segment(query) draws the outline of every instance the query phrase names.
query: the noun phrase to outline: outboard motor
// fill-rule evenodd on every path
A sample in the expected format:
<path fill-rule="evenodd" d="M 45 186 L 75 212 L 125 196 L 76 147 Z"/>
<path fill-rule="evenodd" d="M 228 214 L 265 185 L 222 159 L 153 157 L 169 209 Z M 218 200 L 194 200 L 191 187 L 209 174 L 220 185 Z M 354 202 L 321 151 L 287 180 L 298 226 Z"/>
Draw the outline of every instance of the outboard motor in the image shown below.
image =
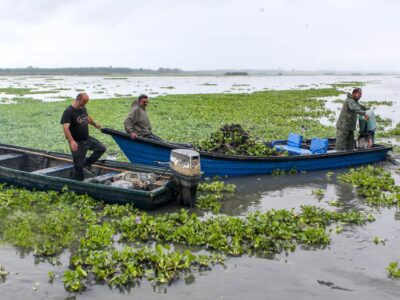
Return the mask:
<path fill-rule="evenodd" d="M 193 207 L 195 206 L 196 198 L 197 187 L 202 174 L 201 175 L 200 161 L 200 157 L 199 153 L 193 150 L 185 149 L 176 149 L 171 151 L 170 160 L 170 169 L 172 169 L 176 181 L 179 188 L 178 191 L 178 199 L 183 205 Z"/>

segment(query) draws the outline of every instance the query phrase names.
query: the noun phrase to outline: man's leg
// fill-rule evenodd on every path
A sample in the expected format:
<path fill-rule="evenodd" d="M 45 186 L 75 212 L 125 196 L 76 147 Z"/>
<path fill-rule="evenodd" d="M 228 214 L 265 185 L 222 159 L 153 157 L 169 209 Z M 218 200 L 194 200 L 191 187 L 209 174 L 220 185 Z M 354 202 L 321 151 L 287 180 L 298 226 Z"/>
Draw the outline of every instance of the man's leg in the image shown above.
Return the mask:
<path fill-rule="evenodd" d="M 346 146 L 347 140 L 348 131 L 346 130 L 337 129 L 336 134 L 336 139 L 335 150 L 346 150 Z"/>
<path fill-rule="evenodd" d="M 346 150 L 354 150 L 355 146 L 354 135 L 354 131 L 348 131 L 347 137 L 346 140 Z"/>
<path fill-rule="evenodd" d="M 106 147 L 99 141 L 96 139 L 92 137 L 89 137 L 87 141 L 87 149 L 93 151 L 92 155 L 88 158 L 86 160 L 84 164 L 86 165 L 84 166 L 90 166 L 96 162 L 106 151 Z"/>
<path fill-rule="evenodd" d="M 75 180 L 82 181 L 84 178 L 83 169 L 85 161 L 86 153 L 87 151 L 84 144 L 84 143 L 79 142 L 81 143 L 78 143 L 78 147 L 77 151 L 71 151 L 72 153 L 74 167 L 73 174 L 73 179 Z"/>

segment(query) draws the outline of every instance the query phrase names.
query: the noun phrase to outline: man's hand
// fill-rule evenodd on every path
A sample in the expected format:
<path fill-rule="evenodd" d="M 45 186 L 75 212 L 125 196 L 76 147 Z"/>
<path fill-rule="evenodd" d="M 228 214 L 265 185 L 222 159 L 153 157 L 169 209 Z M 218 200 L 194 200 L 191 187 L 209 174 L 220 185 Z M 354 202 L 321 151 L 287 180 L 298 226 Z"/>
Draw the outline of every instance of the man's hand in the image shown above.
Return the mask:
<path fill-rule="evenodd" d="M 103 127 L 101 125 L 96 123 L 94 126 L 94 127 L 99 130 Z"/>
<path fill-rule="evenodd" d="M 364 117 L 367 122 L 369 120 L 369 116 L 366 114 Z"/>
<path fill-rule="evenodd" d="M 136 139 L 137 138 L 137 134 L 135 132 L 131 132 L 130 135 L 131 139 Z"/>
<path fill-rule="evenodd" d="M 70 147 L 73 152 L 76 152 L 78 149 L 78 144 L 73 140 L 71 141 L 70 142 Z"/>

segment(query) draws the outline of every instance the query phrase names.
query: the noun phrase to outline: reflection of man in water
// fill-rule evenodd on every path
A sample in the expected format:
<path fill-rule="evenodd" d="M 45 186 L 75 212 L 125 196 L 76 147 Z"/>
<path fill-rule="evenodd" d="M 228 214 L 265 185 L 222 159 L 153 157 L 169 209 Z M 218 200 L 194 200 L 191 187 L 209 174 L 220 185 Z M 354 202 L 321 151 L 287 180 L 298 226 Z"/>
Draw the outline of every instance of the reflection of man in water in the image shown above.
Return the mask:
<path fill-rule="evenodd" d="M 358 115 L 363 115 L 367 121 L 369 116 L 366 113 L 366 107 L 362 105 L 358 102 L 362 95 L 362 91 L 360 87 L 353 90 L 352 94 L 349 93 L 344 103 L 336 125 L 336 143 L 335 150 L 354 150 L 354 131 L 355 131 L 358 118 Z"/>
<path fill-rule="evenodd" d="M 89 132 L 88 123 L 98 129 L 102 127 L 98 124 L 89 116 L 85 107 L 89 100 L 89 96 L 85 93 L 80 93 L 69 107 L 64 112 L 61 119 L 61 122 L 65 136 L 69 142 L 70 148 L 72 153 L 74 165 L 74 170 L 73 179 L 82 181 L 84 179 L 83 168 L 90 169 L 91 165 L 97 161 L 106 150 L 106 148 L 103 144 L 93 137 L 89 136 Z M 92 150 L 93 152 L 91 156 L 86 159 L 86 154 L 88 150 Z"/>
<path fill-rule="evenodd" d="M 131 110 L 124 122 L 124 126 L 127 133 L 129 133 L 131 138 L 134 139 L 138 136 L 152 139 L 157 140 L 163 140 L 152 133 L 152 129 L 150 121 L 147 115 L 146 108 L 149 102 L 149 99 L 147 95 L 139 95 L 137 102 L 134 102 L 131 107 Z"/>

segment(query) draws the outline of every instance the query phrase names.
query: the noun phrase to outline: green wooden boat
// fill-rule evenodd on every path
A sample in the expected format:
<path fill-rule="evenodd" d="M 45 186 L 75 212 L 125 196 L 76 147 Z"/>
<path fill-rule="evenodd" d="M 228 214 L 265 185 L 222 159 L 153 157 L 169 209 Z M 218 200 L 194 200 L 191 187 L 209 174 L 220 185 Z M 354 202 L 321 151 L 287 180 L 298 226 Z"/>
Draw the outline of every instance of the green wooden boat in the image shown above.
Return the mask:
<path fill-rule="evenodd" d="M 50 190 L 61 191 L 65 186 L 78 194 L 85 194 L 112 204 L 133 204 L 137 207 L 145 209 L 153 209 L 180 198 L 182 194 L 179 181 L 174 173 L 166 167 L 152 167 L 108 160 L 101 160 L 91 167 L 90 172 L 86 172 L 84 181 L 71 180 L 73 168 L 72 159 L 70 155 L 29 148 L 0 144 L 0 181 L 11 185 L 36 190 Z M 119 180 L 122 175 L 131 177 L 130 187 L 124 187 Z"/>

